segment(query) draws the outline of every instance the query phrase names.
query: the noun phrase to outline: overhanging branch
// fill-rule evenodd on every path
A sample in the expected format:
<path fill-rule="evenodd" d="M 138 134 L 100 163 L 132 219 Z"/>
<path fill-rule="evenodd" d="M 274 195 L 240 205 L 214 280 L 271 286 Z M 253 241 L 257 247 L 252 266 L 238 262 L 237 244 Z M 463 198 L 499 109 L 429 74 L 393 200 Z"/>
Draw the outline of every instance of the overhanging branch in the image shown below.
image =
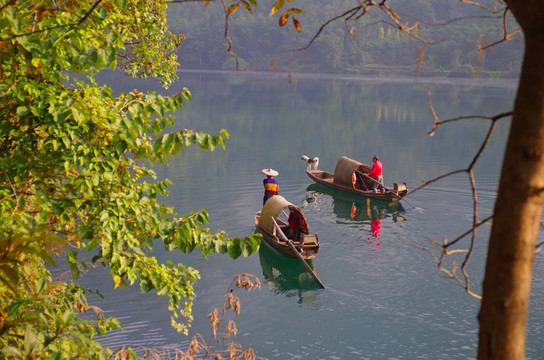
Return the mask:
<path fill-rule="evenodd" d="M 92 13 L 98 6 L 103 0 L 97 0 L 85 14 L 81 17 L 80 17 L 78 21 L 72 22 L 65 24 L 54 26 L 32 31 L 14 35 L 10 37 L 1 39 L 1 41 L 5 41 L 15 39 L 15 38 L 27 36 L 39 33 L 42 33 L 61 28 L 74 27 L 79 25 L 85 21 Z"/>

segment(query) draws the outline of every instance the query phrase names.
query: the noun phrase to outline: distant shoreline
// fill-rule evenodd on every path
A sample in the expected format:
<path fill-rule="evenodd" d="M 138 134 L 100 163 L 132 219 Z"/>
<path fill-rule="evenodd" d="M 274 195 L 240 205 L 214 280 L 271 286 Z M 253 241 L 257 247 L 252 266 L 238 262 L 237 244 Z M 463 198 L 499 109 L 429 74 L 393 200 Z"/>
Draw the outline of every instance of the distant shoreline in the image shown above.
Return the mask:
<path fill-rule="evenodd" d="M 373 81 L 397 83 L 445 84 L 452 85 L 492 86 L 511 88 L 517 88 L 519 78 L 465 77 L 445 77 L 421 74 L 412 76 L 395 74 L 387 75 L 375 74 L 377 75 L 365 74 L 333 73 L 316 73 L 292 72 L 290 76 L 292 81 L 299 79 L 332 79 L 362 81 Z M 202 73 L 232 75 L 242 75 L 254 77 L 264 78 L 268 77 L 273 78 L 280 78 L 289 79 L 289 73 L 285 72 L 274 72 L 245 70 L 241 71 L 235 70 L 207 69 L 180 69 L 177 74 L 188 73 Z"/>

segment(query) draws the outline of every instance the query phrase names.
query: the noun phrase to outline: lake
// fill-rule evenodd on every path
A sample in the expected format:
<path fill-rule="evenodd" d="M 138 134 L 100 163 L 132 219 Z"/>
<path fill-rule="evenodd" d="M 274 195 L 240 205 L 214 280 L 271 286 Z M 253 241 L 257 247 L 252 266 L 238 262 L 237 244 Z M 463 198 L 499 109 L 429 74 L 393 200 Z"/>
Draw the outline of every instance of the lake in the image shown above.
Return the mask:
<path fill-rule="evenodd" d="M 431 254 L 421 248 L 434 249 L 426 237 L 439 241 L 456 238 L 470 227 L 472 216 L 472 197 L 467 174 L 448 177 L 416 192 L 394 206 L 384 208 L 384 204 L 325 189 L 308 179 L 301 156 L 320 157 L 319 168 L 332 172 L 342 154 L 368 164 L 375 153 L 383 163 L 385 185 L 406 182 L 411 190 L 423 182 L 469 165 L 484 138 L 490 122 L 484 119 L 463 120 L 440 126 L 433 137 L 427 135 L 433 124 L 428 93 L 440 119 L 474 114 L 488 116 L 512 109 L 515 92 L 515 81 L 489 81 L 482 79 L 369 78 L 298 74 L 291 83 L 284 74 L 183 72 L 179 81 L 166 91 L 151 81 L 136 81 L 109 74 L 103 78 L 118 91 L 151 90 L 167 94 L 188 86 L 194 97 L 177 116 L 177 129 L 190 128 L 216 133 L 225 128 L 231 133 L 226 148 L 204 153 L 197 147 L 186 148 L 167 165 L 153 164 L 160 178 L 168 178 L 174 182 L 164 203 L 176 206 L 179 213 L 208 209 L 211 230 L 224 230 L 232 236 L 243 237 L 254 232 L 253 214 L 261 208 L 263 192 L 261 169 L 271 167 L 279 171 L 280 194 L 304 210 L 311 232 L 318 232 L 322 250 L 311 263 L 326 289 L 320 289 L 297 260 L 282 258 L 265 247 L 251 257 L 232 260 L 226 255 L 213 255 L 206 259 L 200 254 L 165 253 L 157 246 L 156 256 L 165 262 L 168 258 L 198 268 L 202 278 L 197 284 L 192 333 L 210 339 L 208 314 L 221 306 L 233 274 L 248 273 L 258 276 L 263 286 L 259 291 L 237 293 L 241 301 L 241 313 L 235 319 L 239 331 L 235 340 L 262 357 L 273 359 L 474 359 L 477 347 L 479 302 L 437 267 Z M 100 289 L 106 298 L 95 304 L 122 320 L 126 331 L 116 332 L 103 339 L 103 344 L 114 348 L 124 345 L 187 347 L 189 340 L 172 330 L 165 300 L 152 294 L 141 295 L 138 288 L 113 290 L 113 284 L 107 272 L 94 272 L 82 278 L 82 285 Z M 475 170 L 480 219 L 491 214 L 510 119 L 500 121 Z M 527 359 L 544 359 L 542 342 L 544 318 L 544 267 L 541 253 L 536 256 L 528 334 Z M 471 290 L 480 295 L 489 229 L 483 225 L 478 231 L 475 251 L 468 266 Z M 447 259 L 445 266 L 451 268 L 452 258 Z M 371 231 L 378 221 L 379 231 Z M 460 246 L 467 247 L 468 237 Z"/>

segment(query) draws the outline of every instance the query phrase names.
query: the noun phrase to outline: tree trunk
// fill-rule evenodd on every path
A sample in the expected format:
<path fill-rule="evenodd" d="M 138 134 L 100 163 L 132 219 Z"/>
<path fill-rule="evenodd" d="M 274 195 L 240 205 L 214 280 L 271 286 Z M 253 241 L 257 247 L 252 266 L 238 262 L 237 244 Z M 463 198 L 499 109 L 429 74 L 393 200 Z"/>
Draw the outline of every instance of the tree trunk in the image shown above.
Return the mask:
<path fill-rule="evenodd" d="M 540 0 L 507 0 L 509 5 L 525 34 L 525 48 L 524 59 L 518 92 L 516 98 L 512 123 L 504 159 L 494 213 L 494 217 L 489 246 L 483 289 L 483 297 L 479 317 L 480 327 L 478 360 L 498 359 L 519 360 L 525 359 L 526 338 L 531 282 L 536 240 L 538 233 L 544 200 L 544 6 L 544 2 Z"/>

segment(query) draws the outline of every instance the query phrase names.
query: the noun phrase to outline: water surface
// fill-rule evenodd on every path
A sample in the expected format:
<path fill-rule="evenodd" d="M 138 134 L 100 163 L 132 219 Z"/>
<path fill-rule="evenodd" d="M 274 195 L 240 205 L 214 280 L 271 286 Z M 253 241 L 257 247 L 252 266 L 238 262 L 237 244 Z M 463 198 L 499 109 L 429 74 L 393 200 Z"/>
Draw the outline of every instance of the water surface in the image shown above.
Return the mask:
<path fill-rule="evenodd" d="M 472 218 L 472 198 L 466 174 L 451 176 L 419 191 L 394 206 L 383 209 L 384 204 L 317 187 L 306 175 L 301 155 L 320 157 L 319 168 L 333 172 L 338 157 L 345 155 L 369 164 L 374 153 L 384 162 L 384 183 L 407 182 L 410 190 L 439 175 L 468 166 L 485 135 L 490 122 L 481 118 L 441 126 L 433 137 L 426 135 L 433 125 L 428 93 L 440 119 L 472 114 L 492 115 L 511 109 L 515 92 L 513 85 L 470 80 L 416 79 L 383 79 L 298 75 L 295 83 L 289 83 L 285 76 L 247 73 L 181 73 L 181 79 L 170 91 L 187 86 L 194 97 L 177 116 L 178 129 L 189 128 L 216 133 L 225 127 L 232 134 L 225 151 L 203 152 L 194 146 L 186 149 L 168 165 L 153 165 L 160 177 L 174 181 L 165 203 L 176 206 L 181 214 L 206 208 L 211 216 L 209 227 L 239 237 L 254 233 L 253 215 L 262 206 L 262 168 L 271 167 L 279 171 L 280 193 L 293 203 L 303 208 L 312 232 L 318 232 L 322 250 L 311 263 L 326 289 L 319 289 L 296 260 L 284 259 L 264 248 L 257 255 L 232 261 L 226 256 L 213 255 L 206 259 L 200 254 L 166 254 L 157 249 L 157 257 L 183 262 L 200 270 L 202 278 L 197 284 L 192 334 L 201 333 L 207 340 L 211 333 L 206 316 L 215 308 L 220 308 L 232 275 L 244 272 L 257 275 L 263 284 L 262 290 L 239 294 L 243 311 L 236 319 L 239 332 L 236 340 L 260 356 L 275 359 L 474 359 L 478 334 L 477 314 L 480 302 L 438 270 L 431 255 L 419 247 L 433 248 L 425 237 L 441 240 L 454 238 L 468 229 Z M 121 319 L 127 331 L 104 338 L 103 344 L 114 347 L 127 344 L 185 346 L 188 340 L 170 328 L 166 301 L 151 294 L 141 296 L 138 289 L 112 290 L 110 277 L 105 273 L 84 278 L 85 285 L 101 288 L 107 299 L 97 304 Z M 509 122 L 502 120 L 475 170 L 481 218 L 491 214 Z M 537 254 L 529 326 L 528 359 L 543 359 L 544 289 L 542 255 Z M 480 294 L 489 229 L 483 226 L 478 234 L 475 252 L 468 267 L 473 291 Z M 166 93 L 153 83 L 107 77 L 121 91 L 152 89 Z"/>

